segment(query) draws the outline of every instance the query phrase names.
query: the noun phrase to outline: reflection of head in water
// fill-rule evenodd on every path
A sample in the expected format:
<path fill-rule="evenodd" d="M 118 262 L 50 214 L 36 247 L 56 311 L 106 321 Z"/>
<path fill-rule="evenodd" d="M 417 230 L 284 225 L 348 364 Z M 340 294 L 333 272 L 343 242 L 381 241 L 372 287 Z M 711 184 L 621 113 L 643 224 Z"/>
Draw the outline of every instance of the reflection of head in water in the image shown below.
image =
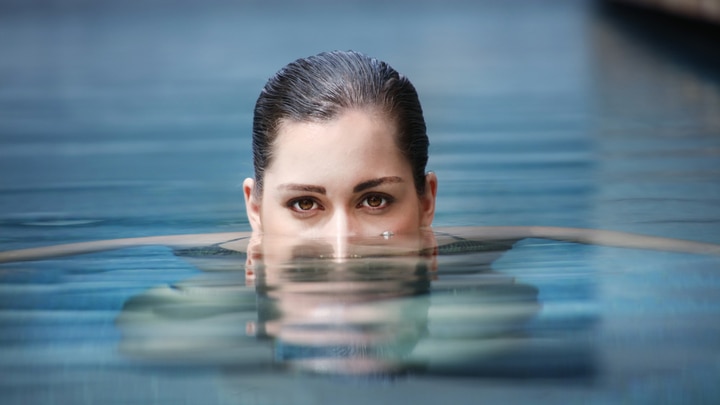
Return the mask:
<path fill-rule="evenodd" d="M 389 255 L 333 260 L 333 245 L 316 240 L 296 243 L 291 249 L 289 260 L 274 260 L 273 256 L 255 261 L 255 284 L 258 295 L 258 313 L 257 336 L 273 339 L 276 360 L 296 369 L 345 374 L 389 373 L 399 371 L 417 343 L 426 333 L 432 259 L 417 254 Z M 368 246 L 357 245 L 351 252 L 368 251 Z"/>
<path fill-rule="evenodd" d="M 423 113 L 416 90 L 409 80 L 386 63 L 355 52 L 329 52 L 297 60 L 287 65 L 267 82 L 256 103 L 253 124 L 253 150 L 255 179 L 246 179 L 243 186 L 248 218 L 254 232 L 309 237 L 373 236 L 389 230 L 394 233 L 410 233 L 430 226 L 434 215 L 437 180 L 435 174 L 425 172 L 429 145 Z"/>
<path fill-rule="evenodd" d="M 451 368 L 482 364 L 489 355 L 518 346 L 518 334 L 538 310 L 536 289 L 487 270 L 486 255 L 498 249 L 464 243 L 441 246 L 440 269 L 436 270 L 436 257 L 423 241 L 396 236 L 392 238 L 357 239 L 347 245 L 349 256 L 337 257 L 333 241 L 300 239 L 284 240 L 269 237 L 250 245 L 247 257 L 228 255 L 223 251 L 195 262 L 205 273 L 172 286 L 159 286 L 130 299 L 116 321 L 122 333 L 121 349 L 125 354 L 157 364 L 230 366 L 233 373 L 251 373 L 281 365 L 300 370 L 343 375 L 388 375 L 440 365 Z M 245 278 L 243 264 L 247 259 L 253 278 Z M 475 247 L 482 255 L 469 253 Z"/>

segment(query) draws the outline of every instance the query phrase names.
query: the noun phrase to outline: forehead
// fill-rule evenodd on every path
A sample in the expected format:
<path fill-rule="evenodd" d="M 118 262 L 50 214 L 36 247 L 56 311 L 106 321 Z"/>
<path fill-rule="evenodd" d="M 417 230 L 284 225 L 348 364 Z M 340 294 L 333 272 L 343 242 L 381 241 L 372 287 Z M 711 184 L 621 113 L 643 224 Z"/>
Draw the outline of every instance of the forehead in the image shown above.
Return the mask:
<path fill-rule="evenodd" d="M 273 155 L 283 152 L 294 154 L 306 147 L 311 147 L 317 150 L 330 148 L 337 149 L 351 150 L 355 147 L 372 143 L 380 143 L 386 146 L 397 143 L 397 125 L 389 114 L 373 109 L 348 109 L 329 120 L 316 120 L 298 121 L 285 119 L 279 122 L 273 144 Z"/>
<path fill-rule="evenodd" d="M 385 114 L 364 110 L 347 110 L 334 119 L 327 121 L 313 121 L 307 122 L 285 121 L 279 126 L 273 148 L 271 165 L 267 168 L 269 172 L 280 172 L 301 175 L 301 171 L 316 170 L 341 172 L 347 175 L 360 171 L 367 173 L 373 169 L 386 172 L 409 166 L 396 143 L 397 136 L 395 123 Z"/>

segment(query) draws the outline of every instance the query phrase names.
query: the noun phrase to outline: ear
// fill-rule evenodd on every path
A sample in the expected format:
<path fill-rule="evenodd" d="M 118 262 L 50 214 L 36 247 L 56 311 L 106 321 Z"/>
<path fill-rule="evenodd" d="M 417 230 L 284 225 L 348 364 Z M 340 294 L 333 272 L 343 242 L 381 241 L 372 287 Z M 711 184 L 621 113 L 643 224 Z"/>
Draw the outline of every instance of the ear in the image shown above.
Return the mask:
<path fill-rule="evenodd" d="M 421 208 L 420 217 L 420 227 L 430 227 L 434 218 L 438 183 L 438 179 L 434 172 L 428 172 L 425 177 L 425 191 L 424 195 L 420 197 Z"/>
<path fill-rule="evenodd" d="M 245 200 L 246 212 L 248 219 L 252 229 L 253 233 L 262 233 L 262 227 L 260 211 L 261 211 L 260 202 L 256 196 L 254 190 L 256 185 L 254 179 L 250 178 L 246 178 L 243 183 L 243 191 Z"/>

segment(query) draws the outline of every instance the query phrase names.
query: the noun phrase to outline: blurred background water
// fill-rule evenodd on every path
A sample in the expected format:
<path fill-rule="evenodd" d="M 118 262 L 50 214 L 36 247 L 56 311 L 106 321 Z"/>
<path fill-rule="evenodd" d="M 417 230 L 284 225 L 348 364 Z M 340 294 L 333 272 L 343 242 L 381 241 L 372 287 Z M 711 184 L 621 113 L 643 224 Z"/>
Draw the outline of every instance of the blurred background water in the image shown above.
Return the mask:
<path fill-rule="evenodd" d="M 3 250 L 87 240 L 166 234 L 248 230 L 239 183 L 252 173 L 250 140 L 252 106 L 266 79 L 289 61 L 326 50 L 354 49 L 387 61 L 414 81 L 425 109 L 431 143 L 430 167 L 441 179 L 435 226 L 540 225 L 601 228 L 720 243 L 720 71 L 716 52 L 717 28 L 673 20 L 595 1 L 305 1 L 168 1 L 2 0 L 0 9 L 0 244 Z M 716 258 L 524 241 L 495 262 L 493 269 L 538 287 L 544 307 L 537 330 L 561 330 L 552 319 L 591 320 L 602 325 L 583 339 L 600 360 L 584 360 L 602 376 L 578 383 L 544 384 L 481 378 L 413 379 L 392 385 L 344 385 L 346 403 L 426 401 L 445 397 L 461 404 L 477 400 L 536 399 L 539 392 L 552 400 L 706 402 L 717 398 L 720 272 Z M 154 287 L 197 276 L 199 270 L 163 249 L 146 248 L 3 267 L 0 289 L 3 403 L 193 402 L 212 403 L 333 403 L 337 390 L 332 380 L 298 380 L 275 374 L 244 375 L 234 387 L 232 373 L 217 382 L 213 373 L 193 370 L 138 371 L 113 351 L 119 336 L 114 320 L 127 299 Z M 266 397 L 277 386 L 284 395 Z"/>
<path fill-rule="evenodd" d="M 286 62 L 325 50 L 356 49 L 390 62 L 416 82 L 426 112 L 432 144 L 430 166 L 442 179 L 437 225 L 534 224 L 625 228 L 628 221 L 651 233 L 716 240 L 701 229 L 717 219 L 717 184 L 718 78 L 712 64 L 700 72 L 665 43 L 646 43 L 658 32 L 633 32 L 643 29 L 637 21 L 625 21 L 589 1 L 529 1 L 510 6 L 502 2 L 310 2 L 152 1 L 144 2 L 34 1 L 2 1 L 2 50 L 0 100 L 1 206 L 2 236 L 8 247 L 89 238 L 84 229 L 74 233 L 70 227 L 25 228 L 27 223 L 83 226 L 102 222 L 92 237 L 115 237 L 246 228 L 239 183 L 251 173 L 249 145 L 252 106 L 265 80 Z M 683 230 L 656 224 L 665 215 L 682 216 Z M 693 201 L 701 188 L 702 201 Z"/>

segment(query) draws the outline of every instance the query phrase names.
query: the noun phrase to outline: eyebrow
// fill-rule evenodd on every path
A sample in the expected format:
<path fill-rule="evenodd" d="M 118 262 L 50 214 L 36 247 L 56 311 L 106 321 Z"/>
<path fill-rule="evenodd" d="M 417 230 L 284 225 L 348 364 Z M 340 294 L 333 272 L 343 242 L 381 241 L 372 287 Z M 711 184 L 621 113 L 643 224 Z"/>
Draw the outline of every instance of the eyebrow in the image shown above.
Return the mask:
<path fill-rule="evenodd" d="M 353 193 L 358 193 L 384 184 L 405 182 L 402 178 L 397 176 L 389 176 L 368 180 L 357 184 L 353 189 Z M 278 190 L 291 191 L 310 192 L 325 195 L 326 193 L 326 188 L 321 186 L 293 183 L 285 183 L 287 184 L 282 184 L 277 187 Z"/>
<path fill-rule="evenodd" d="M 354 187 L 353 192 L 358 193 L 384 184 L 393 183 L 400 183 L 404 181 L 401 177 L 395 176 L 387 176 L 389 177 L 384 177 L 373 179 L 360 183 Z"/>
<path fill-rule="evenodd" d="M 327 193 L 325 187 L 318 186 L 312 185 L 301 184 L 291 183 L 286 184 L 282 184 L 277 187 L 278 190 L 296 191 L 307 192 L 311 192 L 324 195 Z"/>

